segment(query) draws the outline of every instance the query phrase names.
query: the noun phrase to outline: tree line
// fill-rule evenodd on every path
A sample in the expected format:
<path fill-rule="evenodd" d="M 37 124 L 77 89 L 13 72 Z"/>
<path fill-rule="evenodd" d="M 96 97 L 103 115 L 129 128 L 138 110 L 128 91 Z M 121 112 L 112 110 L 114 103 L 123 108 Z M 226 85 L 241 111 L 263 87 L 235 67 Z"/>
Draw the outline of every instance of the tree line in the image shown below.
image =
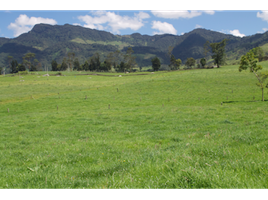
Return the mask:
<path fill-rule="evenodd" d="M 117 50 L 108 54 L 103 62 L 101 62 L 100 54 L 97 52 L 89 58 L 82 64 L 80 64 L 79 59 L 76 57 L 74 52 L 68 52 L 67 56 L 63 59 L 61 63 L 57 63 L 57 60 L 52 60 L 51 63 L 52 71 L 64 71 L 66 70 L 71 71 L 75 70 L 82 71 L 80 70 L 91 71 L 108 71 L 114 68 L 118 72 L 123 72 L 127 71 L 132 72 L 134 67 L 136 66 L 136 57 L 132 55 L 134 52 L 130 46 L 125 53 L 124 53 L 119 50 Z M 225 47 L 228 40 L 226 38 L 220 42 L 216 43 L 210 43 L 207 40 L 203 47 L 203 51 L 204 57 L 196 60 L 191 57 L 186 59 L 185 65 L 185 69 L 190 69 L 197 65 L 197 68 L 205 68 L 207 61 L 208 57 L 209 59 L 208 53 L 210 53 L 215 65 L 219 68 L 220 66 L 225 64 L 226 56 L 225 51 Z M 26 53 L 23 58 L 22 63 L 18 63 L 16 59 L 15 61 L 12 56 L 8 56 L 8 63 L 12 73 L 16 73 L 19 71 L 23 71 L 27 70 L 32 71 L 37 71 L 42 70 L 42 66 L 40 62 L 36 59 L 34 53 Z M 182 63 L 181 59 L 175 57 L 172 53 L 173 48 L 171 45 L 168 49 L 168 54 L 170 58 L 170 62 L 169 67 L 170 70 L 177 70 L 181 68 Z M 151 59 L 153 71 L 158 71 L 161 67 L 161 61 L 157 56 Z M 253 49 L 256 56 L 257 54 L 260 61 L 264 59 L 264 55 L 263 51 L 259 46 Z M 139 66 L 141 72 L 142 67 L 143 66 Z"/>
<path fill-rule="evenodd" d="M 212 58 L 214 61 L 214 65 L 217 65 L 218 68 L 225 63 L 226 56 L 225 52 L 225 48 L 227 41 L 227 39 L 225 39 L 220 42 L 216 43 L 209 43 L 209 41 L 207 41 L 204 45 L 203 50 L 204 48 L 204 57 L 199 60 L 195 60 L 195 59 L 191 57 L 187 59 L 185 63 L 186 69 L 190 69 L 197 64 L 197 68 L 204 68 L 207 62 L 207 56 L 210 51 L 212 54 Z M 170 70 L 175 70 L 179 69 L 182 63 L 181 59 L 176 59 L 174 55 L 172 53 L 173 48 L 171 45 L 168 49 L 168 54 L 170 58 L 170 62 L 169 66 Z M 160 69 L 161 63 L 159 57 L 155 57 L 151 60 L 152 64 L 152 69 L 153 67 L 154 71 L 158 71 Z"/>
<path fill-rule="evenodd" d="M 13 59 L 13 56 L 8 56 L 7 58 L 9 67 L 11 71 L 11 73 L 16 73 L 20 71 L 27 71 L 25 70 L 34 71 L 38 71 L 42 69 L 42 67 L 41 62 L 37 61 L 39 60 L 35 58 L 35 53 L 34 53 L 28 52 L 30 53 L 26 53 L 22 58 L 24 60 L 20 63 L 18 63 L 16 59 Z"/>
<path fill-rule="evenodd" d="M 125 53 L 122 52 L 118 50 L 109 53 L 103 62 L 101 62 L 100 58 L 100 54 L 97 52 L 83 63 L 84 64 L 80 64 L 79 60 L 76 56 L 75 58 L 75 53 L 71 52 L 68 53 L 66 58 L 63 59 L 62 63 L 58 64 L 56 60 L 51 60 L 52 71 L 64 71 L 66 70 L 71 71 L 75 70 L 82 71 L 80 70 L 91 71 L 108 71 L 112 69 L 113 66 L 115 70 L 119 72 L 129 71 L 131 72 L 136 64 L 135 58 L 137 57 L 133 56 L 134 52 L 130 46 Z"/>

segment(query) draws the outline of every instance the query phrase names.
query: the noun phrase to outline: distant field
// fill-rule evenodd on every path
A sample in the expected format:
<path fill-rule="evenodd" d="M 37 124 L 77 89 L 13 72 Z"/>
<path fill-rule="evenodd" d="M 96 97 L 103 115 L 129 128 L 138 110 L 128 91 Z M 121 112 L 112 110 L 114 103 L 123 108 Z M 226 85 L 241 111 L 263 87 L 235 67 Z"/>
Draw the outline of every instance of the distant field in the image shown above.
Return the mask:
<path fill-rule="evenodd" d="M 141 72 L 125 74 L 121 73 L 96 73 L 102 75 L 83 75 L 91 72 L 63 72 L 63 76 L 42 77 L 45 72 L 30 75 L 0 76 L 0 184 L 0 188 L 268 188 L 268 131 L 268 94 L 265 90 L 265 102 L 261 102 L 261 91 L 256 85 L 256 77 L 248 72 L 238 72 L 238 66 L 225 66 L 220 68 L 208 69 L 183 70 L 171 72 Z M 268 62 L 262 62 L 264 70 L 268 71 Z M 49 71 L 50 75 L 56 74 Z"/>
<path fill-rule="evenodd" d="M 80 38 L 76 38 L 70 41 L 83 44 L 92 44 L 97 43 L 95 44 L 110 45 L 114 45 L 119 47 L 119 50 L 121 50 L 125 47 L 129 46 L 133 46 L 128 43 L 126 43 L 119 41 L 108 42 L 100 41 L 84 40 Z"/>

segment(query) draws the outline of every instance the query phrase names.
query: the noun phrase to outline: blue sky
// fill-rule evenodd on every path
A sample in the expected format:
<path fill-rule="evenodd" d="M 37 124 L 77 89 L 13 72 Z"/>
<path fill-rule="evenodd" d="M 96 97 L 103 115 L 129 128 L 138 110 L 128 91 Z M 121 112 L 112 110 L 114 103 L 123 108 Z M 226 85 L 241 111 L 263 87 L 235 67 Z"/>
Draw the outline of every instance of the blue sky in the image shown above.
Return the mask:
<path fill-rule="evenodd" d="M 187 4 L 176 6 L 178 3 L 174 4 L 174 1 L 168 0 L 160 2 L 166 2 L 167 7 L 160 4 L 152 5 L 147 2 L 144 6 L 140 0 L 130 2 L 136 2 L 135 5 L 128 4 L 124 7 L 123 1 L 111 1 L 114 3 L 104 3 L 107 1 L 101 1 L 92 5 L 88 3 L 89 1 L 76 0 L 74 4 L 55 3 L 55 1 L 47 0 L 45 4 L 37 4 L 32 3 L 38 1 L 28 1 L 21 3 L 17 2 L 16 7 L 13 0 L 1 7 L 0 14 L 0 37 L 14 38 L 23 33 L 30 31 L 35 24 L 42 23 L 62 25 L 67 24 L 78 25 L 84 27 L 107 31 L 115 34 L 126 35 L 138 32 L 142 34 L 152 35 L 168 33 L 176 35 L 181 35 L 191 31 L 196 28 L 202 28 L 242 37 L 266 32 L 268 29 L 268 6 L 265 11 L 265 4 L 261 4 L 258 0 L 254 1 L 261 9 L 251 10 L 247 8 L 256 8 L 252 6 L 241 8 L 239 1 L 237 6 L 230 0 L 224 1 L 228 6 L 228 2 L 232 3 L 233 7 L 212 6 L 208 6 L 212 1 L 202 1 L 204 4 L 200 4 L 195 1 L 191 1 Z M 223 11 L 218 9 L 223 7 Z M 85 10 L 86 7 L 91 10 Z M 80 4 L 80 7 L 75 6 Z"/>

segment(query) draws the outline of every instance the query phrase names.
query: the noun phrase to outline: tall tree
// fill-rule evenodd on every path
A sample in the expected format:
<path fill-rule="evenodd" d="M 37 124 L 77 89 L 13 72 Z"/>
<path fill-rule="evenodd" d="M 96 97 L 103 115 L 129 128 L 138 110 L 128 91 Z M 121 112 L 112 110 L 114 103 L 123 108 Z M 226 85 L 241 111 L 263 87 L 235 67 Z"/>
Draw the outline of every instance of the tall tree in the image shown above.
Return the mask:
<path fill-rule="evenodd" d="M 203 51 L 204 57 L 205 59 L 210 51 L 210 42 L 208 41 L 207 40 L 203 47 Z"/>
<path fill-rule="evenodd" d="M 52 70 L 53 71 L 57 71 L 58 69 L 57 70 L 58 62 L 57 64 L 56 60 L 52 60 L 51 64 Z"/>
<path fill-rule="evenodd" d="M 12 60 L 11 65 L 11 73 L 17 73 L 18 71 L 17 66 L 18 68 L 18 64 L 17 60 Z"/>
<path fill-rule="evenodd" d="M 117 50 L 113 52 L 114 60 L 114 64 L 113 62 L 114 67 L 117 67 L 118 66 L 122 56 L 122 54 L 120 50 Z"/>
<path fill-rule="evenodd" d="M 68 52 L 67 56 L 68 58 L 67 63 L 68 61 L 68 70 L 72 70 L 71 71 L 73 70 L 72 64 L 73 66 L 73 62 L 75 55 L 75 53 L 73 52 Z"/>
<path fill-rule="evenodd" d="M 254 48 L 251 50 L 254 54 L 256 58 L 258 58 L 259 61 L 262 61 L 264 54 L 263 49 L 261 47 L 257 47 L 255 48 Z"/>
<path fill-rule="evenodd" d="M 78 58 L 75 58 L 74 63 L 73 61 L 74 69 L 78 70 L 82 70 L 82 66 L 81 68 L 80 65 Z"/>
<path fill-rule="evenodd" d="M 225 48 L 227 41 L 227 39 L 223 39 L 221 42 L 215 43 L 211 43 L 210 46 L 212 50 L 212 54 L 213 53 L 212 57 L 214 60 L 214 64 L 216 64 L 218 68 L 225 63 L 225 56 L 226 56 L 225 52 Z"/>
<path fill-rule="evenodd" d="M 189 70 L 190 67 L 191 69 L 192 67 L 193 66 L 194 66 L 196 62 L 194 58 L 190 57 L 191 58 L 187 58 L 187 60 L 185 64 Z"/>
<path fill-rule="evenodd" d="M 172 54 L 171 53 L 170 59 L 170 63 L 169 68 L 170 66 L 171 70 L 174 70 L 175 68 L 176 63 L 176 59 L 174 55 Z"/>
<path fill-rule="evenodd" d="M 152 63 L 152 68 L 155 70 L 153 71 L 158 71 L 161 66 L 161 63 L 158 57 L 154 57 L 151 61 Z"/>
<path fill-rule="evenodd" d="M 64 71 L 68 69 L 68 67 L 67 63 L 66 58 L 64 58 L 61 65 L 61 71 Z"/>
<path fill-rule="evenodd" d="M 262 91 L 262 101 L 264 101 L 264 88 L 267 87 L 268 87 L 268 83 L 265 87 L 265 82 L 268 77 L 268 73 L 263 73 L 257 72 L 262 69 L 262 66 L 257 64 L 258 60 L 258 59 L 254 53 L 254 50 L 252 50 L 247 53 L 247 54 L 242 56 L 240 60 L 239 72 L 243 71 L 241 70 L 247 70 L 249 67 L 250 71 L 250 72 L 254 73 L 259 83 L 256 85 L 259 86 Z"/>
<path fill-rule="evenodd" d="M 35 53 L 33 53 L 29 52 L 28 54 L 27 52 L 23 58 L 23 64 L 27 66 L 28 68 L 28 70 L 30 70 L 32 65 L 31 61 L 33 61 L 31 60 L 35 57 Z"/>
<path fill-rule="evenodd" d="M 90 70 L 93 71 L 99 71 L 101 63 L 100 60 L 100 56 L 98 52 L 94 54 L 89 60 L 90 66 Z"/>
<path fill-rule="evenodd" d="M 7 57 L 8 59 L 9 68 L 11 69 L 11 63 L 13 59 L 13 56 L 9 56 Z"/>
<path fill-rule="evenodd" d="M 89 69 L 89 64 L 87 60 L 86 60 L 84 64 L 82 66 L 83 70 L 88 71 Z"/>
<path fill-rule="evenodd" d="M 130 68 L 130 72 L 131 72 L 133 67 L 134 67 L 136 63 L 135 59 L 137 58 L 133 56 L 132 53 L 134 53 L 134 52 L 130 46 L 127 50 L 125 55 L 124 56 L 124 60 L 126 65 L 129 70 Z"/>

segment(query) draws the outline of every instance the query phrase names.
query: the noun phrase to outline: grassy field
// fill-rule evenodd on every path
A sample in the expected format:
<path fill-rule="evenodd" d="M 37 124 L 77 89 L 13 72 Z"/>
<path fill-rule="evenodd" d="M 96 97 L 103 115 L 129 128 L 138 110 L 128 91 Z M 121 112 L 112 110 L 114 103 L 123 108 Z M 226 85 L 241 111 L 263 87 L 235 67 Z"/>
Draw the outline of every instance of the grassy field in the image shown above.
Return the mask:
<path fill-rule="evenodd" d="M 168 72 L 118 74 L 120 73 L 104 73 L 100 76 L 76 72 L 64 72 L 64 76 L 54 76 L 44 77 L 40 74 L 0 77 L 0 188 L 268 188 L 268 137 L 267 130 L 268 124 L 267 89 L 265 93 L 265 102 L 261 102 L 261 91 L 256 85 L 256 77 L 248 72 L 238 72 L 238 66 L 225 66 L 218 69 L 202 69 Z M 262 62 L 264 70 L 268 70 L 268 62 Z"/>

